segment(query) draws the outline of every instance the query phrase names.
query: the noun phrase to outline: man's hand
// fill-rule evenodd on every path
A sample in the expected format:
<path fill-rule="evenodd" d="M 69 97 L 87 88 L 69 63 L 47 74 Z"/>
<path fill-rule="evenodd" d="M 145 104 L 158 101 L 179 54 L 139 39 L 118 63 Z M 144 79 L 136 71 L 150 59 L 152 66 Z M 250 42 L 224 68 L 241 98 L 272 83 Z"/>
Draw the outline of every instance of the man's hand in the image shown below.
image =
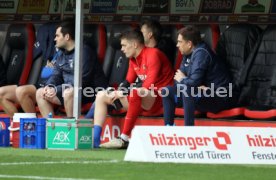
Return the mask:
<path fill-rule="evenodd" d="M 207 86 L 202 85 L 197 88 L 200 89 L 205 90 L 205 91 L 209 89 Z"/>
<path fill-rule="evenodd" d="M 53 87 L 49 86 L 45 86 L 43 90 L 43 98 L 47 100 L 51 99 L 56 96 L 56 89 Z"/>
<path fill-rule="evenodd" d="M 114 103 L 115 100 L 120 98 L 124 97 L 123 92 L 124 91 L 115 91 L 117 90 L 108 92 L 108 95 L 106 96 L 110 97 L 110 104 Z"/>
<path fill-rule="evenodd" d="M 47 67 L 54 67 L 54 63 L 50 62 L 52 61 L 47 60 L 46 68 Z"/>
<path fill-rule="evenodd" d="M 175 74 L 174 79 L 175 80 L 178 82 L 180 82 L 183 78 L 187 77 L 186 76 L 179 68 Z"/>

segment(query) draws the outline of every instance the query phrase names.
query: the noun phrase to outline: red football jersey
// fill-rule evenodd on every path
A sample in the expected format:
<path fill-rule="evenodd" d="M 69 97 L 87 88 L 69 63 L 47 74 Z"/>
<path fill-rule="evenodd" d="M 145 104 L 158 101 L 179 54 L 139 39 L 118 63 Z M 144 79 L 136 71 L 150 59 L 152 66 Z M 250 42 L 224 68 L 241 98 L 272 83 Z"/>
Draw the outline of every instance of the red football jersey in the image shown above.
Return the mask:
<path fill-rule="evenodd" d="M 174 72 L 172 66 L 171 68 L 171 64 L 165 54 L 156 48 L 152 48 L 144 47 L 141 52 L 135 60 L 135 58 L 131 58 L 129 62 L 129 66 L 127 75 L 126 79 L 129 83 L 133 83 L 136 80 L 137 76 L 142 80 L 142 87 L 144 87 L 148 89 L 152 84 L 158 89 L 173 84 L 173 80 Z"/>

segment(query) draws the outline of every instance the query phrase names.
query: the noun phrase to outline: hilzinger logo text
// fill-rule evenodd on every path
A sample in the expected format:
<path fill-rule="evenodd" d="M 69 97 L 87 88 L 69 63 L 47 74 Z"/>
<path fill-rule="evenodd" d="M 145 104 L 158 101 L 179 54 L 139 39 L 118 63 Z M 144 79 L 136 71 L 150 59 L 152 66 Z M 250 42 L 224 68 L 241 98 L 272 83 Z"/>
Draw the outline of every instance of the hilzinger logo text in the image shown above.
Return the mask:
<path fill-rule="evenodd" d="M 209 138 L 211 137 L 190 137 L 178 136 L 175 134 L 174 134 L 171 136 L 166 135 L 162 133 L 163 134 L 159 134 L 156 136 L 150 133 L 149 135 L 151 142 L 152 145 L 155 146 L 189 146 L 191 150 L 195 150 L 200 146 L 209 146 L 209 143 L 213 143 L 217 149 L 222 150 L 228 150 L 227 145 L 230 144 L 231 144 L 231 140 L 228 134 L 224 132 L 218 132 L 216 133 L 217 137 Z"/>
<path fill-rule="evenodd" d="M 255 136 L 246 135 L 248 143 L 249 143 L 249 146 L 258 147 L 276 147 L 276 138 L 275 138 L 271 135 L 268 137 L 264 137 L 261 135 L 253 135 Z"/>

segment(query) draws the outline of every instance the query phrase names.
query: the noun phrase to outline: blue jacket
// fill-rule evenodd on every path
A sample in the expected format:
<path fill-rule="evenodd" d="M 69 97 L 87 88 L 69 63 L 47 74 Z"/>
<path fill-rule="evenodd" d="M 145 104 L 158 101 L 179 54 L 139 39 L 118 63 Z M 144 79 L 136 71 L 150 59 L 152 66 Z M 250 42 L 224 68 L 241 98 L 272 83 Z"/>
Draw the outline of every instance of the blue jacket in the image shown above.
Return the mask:
<path fill-rule="evenodd" d="M 98 61 L 96 53 L 89 46 L 85 45 L 83 47 L 83 58 L 82 81 L 82 88 L 89 87 L 95 88 L 98 87 L 107 87 L 107 80 L 104 74 L 101 66 L 99 62 Z M 59 55 L 56 61 L 54 68 L 53 73 L 46 83 L 47 85 L 51 84 L 56 86 L 58 92 L 62 90 L 62 84 L 69 84 L 73 86 L 74 86 L 74 59 L 75 53 L 74 48 L 72 51 L 68 52 L 63 50 L 61 54 L 62 55 Z"/>
<path fill-rule="evenodd" d="M 190 55 L 186 56 L 184 56 L 181 64 L 180 69 L 187 77 L 183 79 L 180 83 L 183 84 L 193 87 L 197 87 L 203 85 L 209 87 L 211 86 L 211 83 L 215 83 L 214 84 L 215 89 L 219 87 L 228 87 L 229 83 L 231 83 L 230 75 L 225 65 L 208 46 L 208 45 L 204 43 L 200 43 L 195 47 Z"/>

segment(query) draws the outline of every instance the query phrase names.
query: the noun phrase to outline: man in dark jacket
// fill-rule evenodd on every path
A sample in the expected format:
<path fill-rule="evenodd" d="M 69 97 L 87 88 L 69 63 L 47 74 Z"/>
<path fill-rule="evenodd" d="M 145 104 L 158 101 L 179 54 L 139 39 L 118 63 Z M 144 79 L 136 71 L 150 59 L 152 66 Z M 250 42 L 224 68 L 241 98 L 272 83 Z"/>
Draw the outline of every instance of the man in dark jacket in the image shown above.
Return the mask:
<path fill-rule="evenodd" d="M 212 50 L 208 47 L 206 43 L 202 42 L 199 30 L 193 26 L 186 26 L 178 31 L 177 46 L 183 57 L 182 63 L 180 69 L 178 69 L 174 76 L 175 84 L 173 87 L 169 86 L 162 90 L 163 98 L 162 96 L 164 112 L 165 125 L 174 125 L 174 115 L 176 103 L 182 100 L 184 108 L 184 115 L 185 125 L 191 126 L 194 125 L 194 111 L 198 110 L 202 112 L 217 112 L 232 106 L 231 95 L 232 90 L 231 81 L 228 70 L 222 62 L 218 58 Z"/>
<path fill-rule="evenodd" d="M 75 43 L 74 39 L 75 33 L 75 26 L 73 22 L 66 21 L 61 23 L 58 27 L 56 31 L 56 35 L 55 39 L 56 43 L 56 47 L 62 50 L 62 53 L 58 57 L 55 64 L 53 73 L 46 83 L 46 86 L 37 90 L 36 97 L 37 103 L 40 111 L 43 117 L 47 117 L 50 112 L 53 114 L 53 104 L 64 105 L 67 117 L 72 117 L 73 113 L 73 91 L 74 81 Z M 96 57 L 95 51 L 91 50 L 87 45 L 83 45 L 83 62 L 82 85 L 82 90 L 87 88 L 91 88 L 95 91 L 97 87 L 105 88 L 107 85 L 107 81 L 105 77 L 102 69 Z M 95 98 L 95 94 L 87 96 L 82 92 L 82 103 L 92 102 Z"/>

